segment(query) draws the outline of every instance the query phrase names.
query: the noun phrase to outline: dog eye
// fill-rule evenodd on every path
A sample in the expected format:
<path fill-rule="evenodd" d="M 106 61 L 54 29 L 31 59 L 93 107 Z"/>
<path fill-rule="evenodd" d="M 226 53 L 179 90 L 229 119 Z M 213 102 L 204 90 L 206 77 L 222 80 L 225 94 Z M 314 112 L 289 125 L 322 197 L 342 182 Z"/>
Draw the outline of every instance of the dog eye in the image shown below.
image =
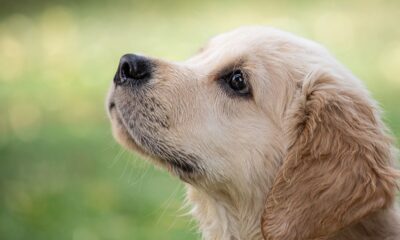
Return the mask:
<path fill-rule="evenodd" d="M 243 74 L 240 70 L 236 70 L 228 77 L 227 82 L 230 88 L 236 92 L 240 94 L 248 94 L 249 92 L 249 87 L 247 82 Z"/>

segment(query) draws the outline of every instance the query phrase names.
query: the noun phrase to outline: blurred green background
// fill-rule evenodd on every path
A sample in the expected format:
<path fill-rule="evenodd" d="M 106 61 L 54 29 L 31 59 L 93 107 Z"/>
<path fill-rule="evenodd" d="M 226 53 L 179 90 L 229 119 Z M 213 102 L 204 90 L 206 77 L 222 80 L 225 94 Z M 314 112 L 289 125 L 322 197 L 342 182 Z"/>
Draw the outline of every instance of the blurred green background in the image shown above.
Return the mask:
<path fill-rule="evenodd" d="M 8 1 L 0 0 L 0 239 L 58 239 L 87 240 L 110 239 L 200 239 L 194 223 L 181 207 L 184 200 L 184 187 L 179 181 L 122 149 L 112 139 L 108 122 L 104 109 L 104 99 L 121 55 L 130 52 L 140 53 L 178 61 L 188 57 L 213 35 L 242 25 L 257 24 L 275 26 L 321 42 L 341 61 L 363 80 L 384 109 L 387 123 L 396 135 L 400 137 L 400 1 L 239 1 L 120 1 L 92 0 L 52 1 L 40 0 Z"/>

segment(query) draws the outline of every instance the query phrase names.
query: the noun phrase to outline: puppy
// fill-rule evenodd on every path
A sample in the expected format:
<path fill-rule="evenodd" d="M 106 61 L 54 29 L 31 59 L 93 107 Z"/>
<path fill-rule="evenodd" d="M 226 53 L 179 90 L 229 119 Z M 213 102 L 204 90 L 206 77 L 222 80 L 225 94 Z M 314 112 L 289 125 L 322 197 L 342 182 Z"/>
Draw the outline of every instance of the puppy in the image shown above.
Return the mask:
<path fill-rule="evenodd" d="M 392 167 L 396 157 L 396 150 L 385 126 L 381 119 L 379 109 L 361 82 L 339 63 L 322 47 L 315 43 L 278 30 L 264 27 L 244 27 L 218 36 L 210 40 L 198 54 L 184 62 L 176 63 L 153 58 L 127 54 L 121 58 L 107 102 L 114 136 L 125 147 L 149 157 L 153 163 L 161 166 L 186 183 L 188 200 L 193 204 L 192 213 L 197 220 L 204 239 L 226 239 L 233 240 L 246 239 L 289 240 L 310 239 L 351 240 L 355 239 L 388 240 L 400 239 L 400 222 L 395 205 L 396 180 L 400 174 Z"/>

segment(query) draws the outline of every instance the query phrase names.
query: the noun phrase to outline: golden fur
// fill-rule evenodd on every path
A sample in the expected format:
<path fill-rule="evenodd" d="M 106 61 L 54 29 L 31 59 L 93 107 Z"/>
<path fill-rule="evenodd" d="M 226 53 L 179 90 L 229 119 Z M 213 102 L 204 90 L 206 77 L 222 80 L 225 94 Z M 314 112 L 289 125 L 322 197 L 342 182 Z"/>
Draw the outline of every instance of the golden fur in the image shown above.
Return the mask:
<path fill-rule="evenodd" d="M 360 81 L 341 65 L 322 47 L 315 43 L 278 30 L 264 27 L 244 27 L 213 38 L 198 54 L 184 62 L 174 63 L 152 58 L 155 68 L 146 88 L 135 89 L 131 86 L 112 86 L 108 100 L 116 106 L 109 111 L 114 134 L 120 143 L 132 150 L 138 151 L 183 180 L 188 187 L 188 200 L 193 206 L 192 213 L 197 220 L 204 239 L 208 240 L 241 239 L 292 240 L 299 239 L 353 240 L 357 239 L 382 240 L 400 239 L 400 222 L 395 204 L 396 179 L 400 176 L 393 166 L 396 156 L 396 151 L 387 129 L 381 119 L 379 110 Z M 219 85 L 221 74 L 230 69 L 242 69 L 252 89 L 251 97 L 229 96 Z"/>

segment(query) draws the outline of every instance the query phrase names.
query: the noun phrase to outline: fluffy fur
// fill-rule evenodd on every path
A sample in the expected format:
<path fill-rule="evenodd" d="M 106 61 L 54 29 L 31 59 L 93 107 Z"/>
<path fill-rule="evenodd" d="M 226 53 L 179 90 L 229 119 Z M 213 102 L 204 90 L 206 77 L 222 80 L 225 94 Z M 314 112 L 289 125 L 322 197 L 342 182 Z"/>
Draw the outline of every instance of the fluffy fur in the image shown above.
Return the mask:
<path fill-rule="evenodd" d="M 315 43 L 278 30 L 262 27 L 245 27 L 213 38 L 198 54 L 184 62 L 173 63 L 157 59 L 149 59 L 154 67 L 150 81 L 140 87 L 132 85 L 120 86 L 112 85 L 108 99 L 110 116 L 114 134 L 118 141 L 128 148 L 150 157 L 151 161 L 181 178 L 187 185 L 189 202 L 193 205 L 192 213 L 197 220 L 204 239 L 233 240 L 248 239 L 285 240 L 305 239 L 348 240 L 362 239 L 377 240 L 389 240 L 400 239 L 400 222 L 395 204 L 396 179 L 400 176 L 393 166 L 396 156 L 396 151 L 387 129 L 381 119 L 379 110 L 361 82 L 340 64 L 322 47 Z M 221 85 L 222 74 L 237 69 L 243 71 L 251 88 L 251 97 L 245 98 L 234 94 Z"/>

